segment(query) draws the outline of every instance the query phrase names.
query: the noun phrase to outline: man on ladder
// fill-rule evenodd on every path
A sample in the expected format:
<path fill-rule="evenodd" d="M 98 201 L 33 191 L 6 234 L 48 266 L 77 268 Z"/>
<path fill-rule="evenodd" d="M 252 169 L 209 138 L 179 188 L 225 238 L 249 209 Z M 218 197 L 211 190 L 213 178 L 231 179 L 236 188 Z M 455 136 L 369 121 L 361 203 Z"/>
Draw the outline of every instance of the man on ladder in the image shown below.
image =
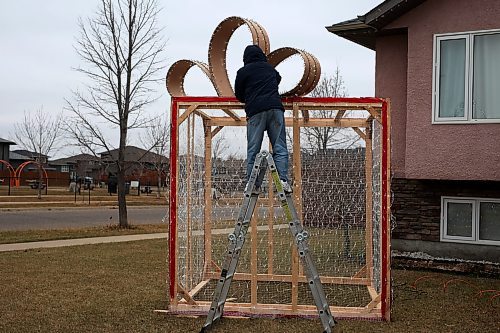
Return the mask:
<path fill-rule="evenodd" d="M 288 182 L 288 155 L 285 131 L 284 110 L 278 90 L 278 86 L 281 78 L 278 72 L 267 62 L 267 58 L 259 47 L 255 45 L 246 46 L 243 58 L 245 66 L 238 70 L 235 85 L 235 93 L 237 98 L 245 104 L 245 110 L 247 117 L 247 181 L 242 206 L 233 233 L 228 236 L 230 242 L 222 267 L 221 276 L 217 283 L 214 298 L 201 333 L 206 332 L 216 321 L 222 317 L 224 306 L 232 279 L 235 273 L 240 254 L 245 241 L 245 237 L 257 202 L 261 184 L 267 168 L 269 169 L 291 232 L 297 246 L 298 252 L 304 266 L 306 277 L 314 299 L 325 333 L 331 333 L 335 322 L 331 312 L 317 271 L 310 255 L 307 241 L 308 235 L 298 217 L 290 194 L 292 190 Z M 263 138 L 263 131 L 267 131 L 273 150 L 273 156 L 266 152 L 259 153 Z"/>
<path fill-rule="evenodd" d="M 273 152 L 273 156 L 285 193 L 291 193 L 292 189 L 288 183 L 288 155 L 285 130 L 284 109 L 278 89 L 281 78 L 280 74 L 269 64 L 263 51 L 256 45 L 250 45 L 245 48 L 243 58 L 244 66 L 238 70 L 235 82 L 235 94 L 239 101 L 245 104 L 245 111 L 247 119 L 247 182 L 248 182 L 256 156 L 261 148 L 264 132 L 267 131 Z M 259 191 L 262 179 L 257 179 L 256 190 Z"/>

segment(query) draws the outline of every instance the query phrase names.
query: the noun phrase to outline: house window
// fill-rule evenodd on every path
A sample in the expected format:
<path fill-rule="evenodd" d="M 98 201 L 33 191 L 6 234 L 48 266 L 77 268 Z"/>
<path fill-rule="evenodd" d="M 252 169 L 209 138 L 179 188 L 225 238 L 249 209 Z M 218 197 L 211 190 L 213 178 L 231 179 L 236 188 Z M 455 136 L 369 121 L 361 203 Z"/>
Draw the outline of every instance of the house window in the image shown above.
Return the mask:
<path fill-rule="evenodd" d="M 473 123 L 500 122 L 500 95 L 497 90 L 500 85 L 500 62 L 498 58 L 500 51 L 500 31 L 488 31 L 449 35 L 436 35 L 434 45 L 434 77 L 433 100 L 433 122 L 438 123 Z"/>
<path fill-rule="evenodd" d="M 69 172 L 69 165 L 62 165 L 61 168 L 61 172 Z"/>
<path fill-rule="evenodd" d="M 500 245 L 500 199 L 464 198 L 442 197 L 441 204 L 441 210 L 442 214 L 441 221 L 441 241 Z"/>

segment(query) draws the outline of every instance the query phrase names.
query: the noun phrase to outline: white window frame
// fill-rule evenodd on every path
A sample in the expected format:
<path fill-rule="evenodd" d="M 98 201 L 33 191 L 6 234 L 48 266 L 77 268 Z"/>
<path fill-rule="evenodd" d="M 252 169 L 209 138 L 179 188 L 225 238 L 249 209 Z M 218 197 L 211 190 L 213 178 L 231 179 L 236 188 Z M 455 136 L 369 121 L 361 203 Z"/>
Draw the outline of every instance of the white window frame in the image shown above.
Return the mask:
<path fill-rule="evenodd" d="M 61 172 L 69 172 L 70 170 L 69 165 L 62 165 L 61 168 Z"/>
<path fill-rule="evenodd" d="M 483 245 L 500 245 L 500 241 L 488 240 L 479 240 L 480 204 L 484 202 L 489 202 L 500 203 L 500 199 L 488 198 L 466 197 L 453 197 L 443 196 L 441 199 L 441 219 L 440 226 L 441 224 L 440 241 L 443 242 L 448 242 L 463 243 Z M 447 235 L 447 203 L 472 203 L 472 237 L 467 237 L 455 236 Z"/>
<path fill-rule="evenodd" d="M 442 240 L 459 241 L 475 241 L 476 237 L 476 229 L 474 226 L 475 219 L 474 216 L 476 209 L 476 204 L 475 200 L 454 198 L 447 198 L 442 200 L 442 204 L 441 208 L 442 214 L 442 230 L 441 234 Z M 471 222 L 471 237 L 461 236 L 457 236 L 447 235 L 447 213 L 448 203 L 455 203 L 470 204 L 472 205 Z"/>
<path fill-rule="evenodd" d="M 432 124 L 473 124 L 496 123 L 500 123 L 500 118 L 492 119 L 473 119 L 473 102 L 471 97 L 473 92 L 474 66 L 474 36 L 492 34 L 500 34 L 500 29 L 494 30 L 485 30 L 445 34 L 435 34 L 433 42 L 433 67 L 432 90 Z M 466 54 L 465 87 L 465 98 L 464 117 L 439 117 L 439 99 L 440 55 L 440 42 L 444 40 L 451 40 L 454 39 L 466 39 Z"/>

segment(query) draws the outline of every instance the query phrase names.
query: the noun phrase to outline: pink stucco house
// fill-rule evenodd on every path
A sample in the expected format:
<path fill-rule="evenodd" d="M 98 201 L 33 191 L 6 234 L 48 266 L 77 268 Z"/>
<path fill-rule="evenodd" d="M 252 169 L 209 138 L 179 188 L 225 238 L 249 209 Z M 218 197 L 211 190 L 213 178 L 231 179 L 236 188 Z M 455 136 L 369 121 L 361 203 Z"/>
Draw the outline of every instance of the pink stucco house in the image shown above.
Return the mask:
<path fill-rule="evenodd" d="M 391 98 L 392 105 L 392 142 L 393 210 L 395 226 L 393 233 L 393 249 L 408 251 L 422 251 L 431 255 L 500 262 L 500 0 L 387 0 L 361 17 L 326 27 L 329 32 L 376 51 L 376 96 Z"/>

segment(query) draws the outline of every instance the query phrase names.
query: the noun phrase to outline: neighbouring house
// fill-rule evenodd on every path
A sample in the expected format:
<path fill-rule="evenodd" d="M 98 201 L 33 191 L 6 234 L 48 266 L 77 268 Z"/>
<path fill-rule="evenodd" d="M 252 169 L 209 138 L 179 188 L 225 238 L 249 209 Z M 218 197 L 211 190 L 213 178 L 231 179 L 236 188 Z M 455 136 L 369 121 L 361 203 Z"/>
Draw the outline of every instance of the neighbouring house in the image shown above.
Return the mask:
<path fill-rule="evenodd" d="M 240 197 L 245 186 L 246 182 L 246 160 L 235 158 L 222 159 L 220 158 L 216 158 L 212 160 L 211 172 L 212 174 L 212 191 L 215 191 L 216 196 L 233 197 L 235 196 Z M 196 160 L 203 167 L 197 168 L 204 172 L 204 157 L 195 156 Z M 179 156 L 180 165 L 186 165 L 186 156 L 184 155 Z M 265 191 L 265 181 L 261 187 L 263 191 Z M 185 172 L 185 168 L 181 168 L 181 172 Z"/>
<path fill-rule="evenodd" d="M 34 152 L 26 150 L 13 150 L 12 152 L 26 157 L 31 160 L 38 161 L 43 165 L 47 164 L 48 160 L 48 156 L 43 154 L 40 154 L 40 155 L 36 152 Z"/>
<path fill-rule="evenodd" d="M 15 178 L 19 179 L 19 184 L 22 186 L 30 185 L 40 177 L 36 161 L 40 159 L 36 152 L 31 152 L 27 150 L 14 150 L 9 152 L 9 163 L 14 169 L 16 174 Z M 61 172 L 52 166 L 46 155 L 41 155 L 41 159 L 43 168 L 42 173 L 42 180 L 52 186 L 66 186 L 68 183 L 68 179 L 67 174 Z M 0 176 L 4 177 L 12 176 L 12 174 L 0 169 Z"/>
<path fill-rule="evenodd" d="M 340 229 L 365 225 L 365 207 L 364 203 L 366 198 L 365 187 L 366 183 L 365 176 L 365 147 L 347 149 L 333 149 L 319 150 L 312 153 L 302 154 L 302 195 L 304 219 L 304 224 L 310 226 L 336 227 Z M 323 209 L 316 209 L 319 205 Z"/>
<path fill-rule="evenodd" d="M 49 162 L 50 166 L 55 168 L 58 172 L 67 173 L 69 179 L 75 179 L 78 177 L 90 177 L 97 181 L 101 178 L 102 172 L 102 166 L 100 162 L 100 158 L 90 154 L 83 154 L 85 153 L 63 158 L 57 159 Z"/>
<path fill-rule="evenodd" d="M 5 162 L 10 164 L 10 147 L 11 145 L 15 145 L 17 144 L 13 142 L 2 138 L 0 138 L 0 160 L 5 161 Z M 7 170 L 7 164 L 1 163 L 0 164 L 0 170 Z"/>
<path fill-rule="evenodd" d="M 0 138 L 0 185 L 9 184 L 9 180 L 13 175 L 10 169 L 11 164 L 10 163 L 10 146 L 17 144 L 13 142 L 2 138 Z"/>
<path fill-rule="evenodd" d="M 375 95 L 391 99 L 392 169 L 393 212 L 394 222 L 392 249 L 415 252 L 422 251 L 434 256 L 500 262 L 500 30 L 500 0 L 387 0 L 362 16 L 327 27 L 328 31 L 376 52 Z"/>
<path fill-rule="evenodd" d="M 29 161 L 33 161 L 33 159 L 24 155 L 22 155 L 12 151 L 10 151 L 9 156 L 9 162 L 14 169 L 16 169 L 22 164 L 25 162 Z"/>
<path fill-rule="evenodd" d="M 161 170 L 160 178 L 162 182 L 166 182 L 167 174 L 169 168 L 168 157 L 159 155 L 151 151 L 148 151 L 138 147 L 132 146 L 126 146 L 124 154 L 127 181 L 135 180 L 139 180 L 142 185 L 158 185 L 158 174 L 157 170 Z M 111 175 L 116 176 L 117 172 L 116 162 L 118 158 L 118 149 L 115 149 L 108 152 L 103 152 L 99 153 L 102 165 L 104 169 L 103 173 L 104 177 Z"/>

